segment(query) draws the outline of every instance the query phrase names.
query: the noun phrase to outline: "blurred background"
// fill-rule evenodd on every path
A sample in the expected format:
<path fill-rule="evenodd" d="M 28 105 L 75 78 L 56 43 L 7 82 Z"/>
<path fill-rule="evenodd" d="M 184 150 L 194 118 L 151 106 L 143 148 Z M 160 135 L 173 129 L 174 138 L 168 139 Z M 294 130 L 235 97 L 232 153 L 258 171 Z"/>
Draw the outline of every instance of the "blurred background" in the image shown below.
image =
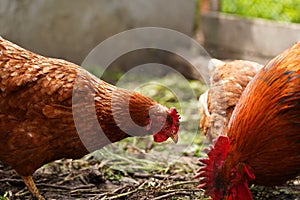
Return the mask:
<path fill-rule="evenodd" d="M 298 23 L 300 22 L 300 1 L 296 0 L 284 0 L 280 1 L 272 0 L 261 1 L 251 0 L 224 0 L 216 1 L 203 0 L 201 7 L 200 27 L 198 31 L 204 34 L 203 42 L 206 47 L 214 57 L 229 58 L 241 58 L 256 61 L 264 64 L 270 59 L 300 39 L 300 27 Z"/>
<path fill-rule="evenodd" d="M 26 48 L 43 55 L 62 58 L 80 64 L 88 53 L 97 45 L 109 37 L 120 32 L 134 28 L 152 26 L 169 28 L 183 33 L 194 38 L 208 50 L 212 57 L 231 59 L 240 58 L 258 61 L 263 63 L 290 45 L 295 41 L 300 39 L 298 22 L 300 21 L 300 2 L 296 0 L 287 0 L 279 1 L 269 0 L 265 1 L 245 0 L 169 0 L 162 1 L 156 0 L 143 1 L 135 0 L 88 0 L 84 1 L 76 0 L 54 0 L 50 1 L 42 0 L 0 0 L 0 35 Z M 128 59 L 122 60 L 127 65 L 131 65 L 138 56 L 129 56 Z M 164 60 L 163 62 L 172 62 Z"/>

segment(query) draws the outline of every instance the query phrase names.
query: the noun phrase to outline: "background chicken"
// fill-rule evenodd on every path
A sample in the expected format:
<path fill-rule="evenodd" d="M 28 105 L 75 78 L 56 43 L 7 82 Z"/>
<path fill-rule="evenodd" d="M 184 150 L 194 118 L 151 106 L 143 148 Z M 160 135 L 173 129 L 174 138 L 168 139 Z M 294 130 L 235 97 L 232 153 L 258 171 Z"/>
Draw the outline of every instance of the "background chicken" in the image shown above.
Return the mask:
<path fill-rule="evenodd" d="M 199 187 L 205 189 L 207 195 L 211 196 L 214 200 L 227 199 L 245 200 L 252 199 L 248 186 L 248 181 L 265 186 L 273 186 L 282 184 L 295 177 L 300 173 L 300 104 L 300 64 L 299 60 L 300 52 L 300 41 L 293 46 L 269 62 L 254 78 L 247 86 L 233 112 L 228 125 L 224 130 L 223 135 L 218 137 L 213 147 L 208 150 L 208 158 L 200 159 L 200 162 L 206 165 L 198 170 L 196 177 L 200 177 L 200 183 Z"/>
<path fill-rule="evenodd" d="M 62 158 L 80 158 L 93 150 L 98 149 L 106 145 L 123 139 L 130 136 L 143 136 L 153 134 L 155 142 L 163 142 L 170 137 L 177 143 L 177 134 L 179 127 L 179 116 L 174 108 L 169 109 L 138 93 L 115 87 L 98 79 L 76 65 L 66 61 L 40 56 L 26 50 L 0 37 L 0 143 L 0 159 L 14 168 L 22 177 L 28 188 L 34 196 L 43 199 L 35 185 L 32 179 L 32 174 L 44 164 Z M 90 142 L 89 152 L 81 141 Z M 83 130 L 83 135 L 76 134 L 78 129 Z M 79 116 L 75 127 L 74 116 Z M 99 123 L 103 134 L 99 133 Z M 98 123 L 92 123 L 95 117 Z M 92 106 L 88 103 L 92 102 Z"/>
<path fill-rule="evenodd" d="M 211 143 L 218 135 L 220 135 L 224 127 L 226 127 L 228 123 L 234 108 L 238 101 L 243 91 L 249 82 L 257 73 L 263 66 L 257 63 L 249 61 L 241 60 L 237 60 L 230 62 L 226 63 L 215 59 L 212 59 L 209 64 L 209 68 L 212 74 L 211 77 L 210 89 L 206 91 L 202 96 L 201 94 L 199 101 L 201 105 L 201 115 L 200 126 L 201 130 L 207 137 Z"/>

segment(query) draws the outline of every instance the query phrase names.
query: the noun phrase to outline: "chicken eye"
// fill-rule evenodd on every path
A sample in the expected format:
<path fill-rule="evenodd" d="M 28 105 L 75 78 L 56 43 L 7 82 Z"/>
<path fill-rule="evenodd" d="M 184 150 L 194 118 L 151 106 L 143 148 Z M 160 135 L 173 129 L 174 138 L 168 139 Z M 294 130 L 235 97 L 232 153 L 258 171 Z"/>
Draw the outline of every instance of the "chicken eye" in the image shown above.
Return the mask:
<path fill-rule="evenodd" d="M 231 172 L 229 178 L 231 179 L 235 177 L 235 172 Z"/>

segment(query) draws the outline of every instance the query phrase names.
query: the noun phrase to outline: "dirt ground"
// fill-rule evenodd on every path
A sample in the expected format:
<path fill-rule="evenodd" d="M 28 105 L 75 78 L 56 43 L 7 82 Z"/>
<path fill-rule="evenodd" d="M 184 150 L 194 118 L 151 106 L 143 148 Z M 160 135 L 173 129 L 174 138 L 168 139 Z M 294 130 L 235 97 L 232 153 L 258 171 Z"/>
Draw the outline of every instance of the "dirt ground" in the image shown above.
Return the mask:
<path fill-rule="evenodd" d="M 175 162 L 169 163 L 165 163 L 159 160 L 155 160 L 155 156 L 150 159 L 144 151 L 128 145 L 127 150 L 134 151 L 135 156 L 122 155 L 108 150 L 104 152 L 102 150 L 96 154 L 91 154 L 80 160 L 60 160 L 44 166 L 34 174 L 34 179 L 40 191 L 46 199 L 52 199 L 79 200 L 83 199 L 100 200 L 121 200 L 126 199 L 135 200 L 186 199 L 210 199 L 203 194 L 203 191 L 197 188 L 198 181 L 193 179 L 194 171 L 199 167 L 197 164 L 197 157 L 190 154 L 183 155 Z M 0 164 L 0 200 L 9 199 L 14 200 L 33 199 L 19 176 L 8 166 Z M 256 186 L 250 188 L 255 200 L 273 199 L 290 200 L 300 200 L 300 180 L 290 181 L 287 185 L 274 188 L 267 188 Z"/>

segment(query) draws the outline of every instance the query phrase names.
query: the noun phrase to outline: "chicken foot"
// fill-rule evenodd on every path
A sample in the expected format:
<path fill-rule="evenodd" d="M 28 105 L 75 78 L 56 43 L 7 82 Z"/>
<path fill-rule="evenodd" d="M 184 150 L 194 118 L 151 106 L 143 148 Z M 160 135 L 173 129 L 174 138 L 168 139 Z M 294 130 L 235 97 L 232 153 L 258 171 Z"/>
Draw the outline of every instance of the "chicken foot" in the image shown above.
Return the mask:
<path fill-rule="evenodd" d="M 33 181 L 32 176 L 22 176 L 22 178 L 28 189 L 32 194 L 35 197 L 39 200 L 45 200 L 45 199 L 40 193 L 34 182 L 34 179 Z"/>

